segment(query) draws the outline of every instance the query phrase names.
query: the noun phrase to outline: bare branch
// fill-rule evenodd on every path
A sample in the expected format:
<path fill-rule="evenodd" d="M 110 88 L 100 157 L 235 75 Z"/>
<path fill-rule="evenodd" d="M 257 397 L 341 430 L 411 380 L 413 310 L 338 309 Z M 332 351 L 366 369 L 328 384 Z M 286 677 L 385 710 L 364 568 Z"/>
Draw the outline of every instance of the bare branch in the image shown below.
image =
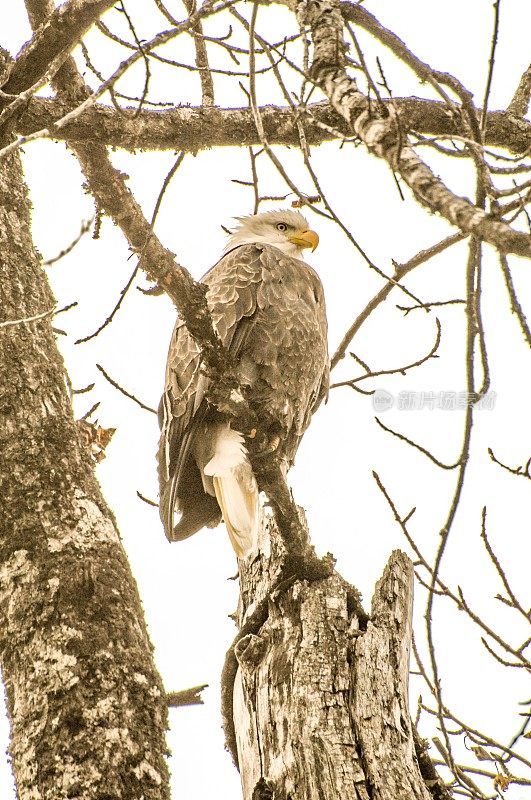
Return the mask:
<path fill-rule="evenodd" d="M 204 684 L 187 689 L 168 693 L 166 695 L 167 703 L 169 707 L 178 707 L 194 705 L 202 705 L 204 702 L 201 696 L 201 692 L 206 688 L 208 688 L 208 684 Z"/>
<path fill-rule="evenodd" d="M 139 270 L 142 257 L 149 240 L 147 240 L 140 254 L 139 261 L 127 282 L 120 292 L 119 298 L 111 312 L 97 329 L 92 333 L 82 338 L 76 340 L 75 344 L 86 343 L 94 338 L 111 323 L 122 304 Z M 156 202 L 150 224 L 151 236 L 156 219 L 159 212 L 163 197 L 168 186 L 184 158 L 184 153 L 180 153 L 164 180 Z"/>
<path fill-rule="evenodd" d="M 57 262 L 70 253 L 81 240 L 85 234 L 89 231 L 94 221 L 95 217 L 94 216 L 90 219 L 82 222 L 78 235 L 73 239 L 71 243 L 64 248 L 55 256 L 42 262 L 44 266 L 50 266 Z"/>
<path fill-rule="evenodd" d="M 530 622 L 530 616 L 523 608 L 513 591 L 506 574 L 499 561 L 488 538 L 486 527 L 486 506 L 482 510 L 482 515 L 481 538 L 493 565 L 500 578 L 510 600 L 511 606 L 521 613 L 528 623 Z"/>
<path fill-rule="evenodd" d="M 55 306 L 53 308 L 38 314 L 28 317 L 15 320 L 9 320 L 0 322 L 0 328 L 5 328 L 44 319 L 45 318 L 53 315 L 55 311 Z"/>
<path fill-rule="evenodd" d="M 353 379 L 333 384 L 329 388 L 336 388 L 342 386 L 352 386 L 357 383 L 364 380 L 384 375 L 400 374 L 403 375 L 408 371 L 423 364 L 431 358 L 437 358 L 436 353 L 439 347 L 441 338 L 441 326 L 439 320 L 436 318 L 436 325 L 437 329 L 435 342 L 430 351 L 424 356 L 411 363 L 396 368 L 373 371 L 369 369 L 358 357 L 351 353 L 352 356 L 366 369 L 366 373 Z"/>
<path fill-rule="evenodd" d="M 342 35 L 342 20 L 337 0 L 323 0 L 310 4 L 305 0 L 299 3 L 297 11 L 300 24 L 311 28 L 314 41 L 314 59 L 311 73 L 337 112 L 341 114 L 365 144 L 370 152 L 387 161 L 390 167 L 399 174 L 410 188 L 419 203 L 432 211 L 440 214 L 467 234 L 473 234 L 491 244 L 504 253 L 513 252 L 522 256 L 531 257 L 531 237 L 498 220 L 494 220 L 484 211 L 467 200 L 452 193 L 405 141 L 396 110 L 390 104 L 385 117 L 375 113 L 366 97 L 359 91 L 355 80 L 346 74 L 344 55 L 345 46 Z"/>
<path fill-rule="evenodd" d="M 531 94 L 531 64 L 523 74 L 515 93 L 507 109 L 508 112 L 522 118 L 526 115 L 529 105 Z"/>
<path fill-rule="evenodd" d="M 122 304 L 128 291 L 130 288 L 139 270 L 138 264 L 134 269 L 124 287 L 120 291 L 118 300 L 115 304 L 114 307 L 110 313 L 94 332 L 78 339 L 74 343 L 76 345 L 90 341 L 95 338 L 111 323 Z"/>
<path fill-rule="evenodd" d="M 141 50 L 135 50 L 131 56 L 122 61 L 114 73 L 101 84 L 96 90 L 91 93 L 86 92 L 83 100 L 77 103 L 75 108 L 66 113 L 61 119 L 55 120 L 50 128 L 44 128 L 22 137 L 0 150 L 0 156 L 5 156 L 29 141 L 46 137 L 54 137 L 56 132 L 94 105 L 98 97 L 113 87 L 122 75 L 140 58 L 144 58 L 149 51 L 171 40 L 181 33 L 189 29 L 204 17 L 217 13 L 238 1 L 236 0 L 225 0 L 220 5 L 213 7 L 212 2 L 204 4 L 199 11 L 173 29 L 159 34 L 149 41 L 144 43 Z M 137 109 L 132 113 L 135 117 Z"/>
<path fill-rule="evenodd" d="M 99 370 L 107 381 L 122 394 L 133 401 L 143 409 L 151 413 L 156 415 L 157 411 L 153 408 L 145 404 L 137 398 L 131 393 L 126 390 L 119 384 L 109 376 L 109 375 L 101 365 L 96 364 L 97 369 Z"/>
<path fill-rule="evenodd" d="M 497 459 L 493 452 L 491 448 L 488 448 L 488 452 L 491 460 L 506 470 L 514 475 L 521 476 L 530 480 L 531 480 L 531 474 L 530 470 L 531 466 L 531 458 L 526 462 L 525 466 L 519 466 L 515 468 L 512 468 Z"/>
<path fill-rule="evenodd" d="M 473 611 L 468 603 L 465 599 L 462 589 L 458 586 L 458 594 L 460 603 L 471 619 L 479 624 L 494 641 L 509 653 L 514 656 L 519 663 L 518 665 L 520 668 L 531 669 L 531 662 L 524 656 L 520 650 L 516 649 L 504 640 L 491 628 Z"/>
<path fill-rule="evenodd" d="M 525 315 L 517 296 L 508 262 L 506 257 L 500 254 L 499 261 L 503 274 L 510 301 L 511 311 L 516 315 L 525 340 L 531 348 L 531 331 Z"/>
<path fill-rule="evenodd" d="M 406 274 L 452 245 L 464 239 L 463 234 L 458 233 L 448 237 L 435 245 L 420 252 L 404 264 L 395 264 L 395 271 L 394 275 L 371 300 L 348 329 L 331 359 L 331 370 L 335 367 L 344 356 L 350 343 L 363 324 L 373 312 L 387 297 L 397 284 L 397 280 L 401 280 Z"/>
<path fill-rule="evenodd" d="M 493 7 L 494 9 L 494 21 L 490 55 L 489 56 L 488 71 L 486 84 L 480 122 L 480 128 L 483 134 L 486 124 L 486 117 L 493 75 L 495 59 L 495 55 L 498 39 L 500 12 L 500 0 L 495 0 Z"/>
<path fill-rule="evenodd" d="M 517 753 L 513 748 L 514 741 L 507 747 L 500 742 L 472 727 L 466 722 L 456 716 L 448 707 L 444 706 L 441 710 L 445 721 L 450 722 L 458 726 L 457 730 L 452 731 L 452 735 L 464 735 L 482 749 L 486 747 L 493 748 L 498 751 L 496 759 L 501 768 L 506 769 L 505 765 L 510 759 L 514 758 L 524 765 L 529 767 L 529 761 Z M 426 684 L 431 694 L 435 697 L 435 691 L 434 686 L 430 679 L 422 662 L 413 636 L 413 651 L 418 670 Z M 420 698 L 419 703 L 420 709 L 437 718 L 439 712 L 426 706 Z M 445 752 L 445 764 L 451 768 L 446 759 Z M 477 748 L 472 748 L 475 753 Z"/>
<path fill-rule="evenodd" d="M 452 112 L 456 111 L 455 105 L 442 88 L 431 67 L 416 56 L 412 52 L 399 37 L 380 23 L 367 9 L 356 3 L 348 2 L 340 2 L 339 6 L 344 19 L 361 27 L 389 48 L 398 58 L 415 72 L 421 81 L 429 83 L 432 87 L 443 99 L 446 105 Z"/>
<path fill-rule="evenodd" d="M 466 301 L 461 299 L 451 299 L 453 300 L 441 301 L 431 301 L 423 303 L 419 305 L 411 306 L 407 307 L 398 305 L 396 307 L 404 312 L 404 316 L 407 316 L 411 311 L 415 310 L 422 309 L 429 312 L 432 308 L 451 305 L 462 305 L 466 303 Z"/>
<path fill-rule="evenodd" d="M 139 499 L 141 500 L 148 505 L 152 507 L 158 508 L 160 504 L 144 496 L 141 492 L 137 490 L 136 493 Z"/>
<path fill-rule="evenodd" d="M 135 118 L 141 111 L 147 96 L 151 77 L 151 72 L 149 58 L 138 36 L 131 17 L 128 12 L 123 2 L 121 2 L 120 6 L 117 6 L 117 10 L 121 11 L 127 20 L 128 26 L 132 34 L 135 41 L 136 48 L 141 55 L 145 69 L 145 76 L 144 83 L 141 95 L 138 100 L 138 104 L 134 113 Z M 113 99 L 113 103 L 116 107 L 114 100 L 113 92 L 111 92 L 111 96 Z"/>
<path fill-rule="evenodd" d="M 209 107 L 214 105 L 214 87 L 212 75 L 209 66 L 208 55 L 201 22 L 199 21 L 190 29 L 193 35 L 196 54 L 196 65 L 199 71 L 202 91 L 202 107 Z M 184 4 L 189 15 L 193 14 L 196 10 L 196 0 L 184 0 Z"/>
<path fill-rule="evenodd" d="M 387 432 L 390 433 L 408 444 L 413 448 L 418 450 L 428 457 L 434 464 L 445 470 L 453 470 L 461 464 L 461 459 L 452 464 L 448 465 L 438 459 L 429 451 L 409 438 L 385 425 L 381 421 L 378 417 L 374 417 L 375 420 L 380 427 Z"/>
<path fill-rule="evenodd" d="M 12 65 L 2 90 L 6 94 L 17 95 L 33 86 L 38 87 L 46 74 L 51 63 L 55 61 L 57 68 L 65 60 L 87 30 L 107 9 L 114 5 L 115 0 L 69 0 L 52 11 L 42 24 L 32 16 L 32 5 L 28 1 L 27 6 L 31 21 L 37 29 L 32 39 L 28 42 Z"/>
<path fill-rule="evenodd" d="M 126 115 L 118 115 L 114 109 L 97 103 L 64 122 L 60 128 L 54 127 L 57 120 L 64 118 L 69 108 L 59 99 L 32 98 L 15 123 L 17 132 L 24 137 L 45 129 L 53 131 L 53 138 L 75 142 L 97 141 L 132 151 L 140 148 L 148 150 L 181 150 L 192 152 L 216 146 L 244 145 L 248 146 L 261 144 L 250 108 L 228 108 L 196 107 L 174 108 L 162 111 L 143 110 L 137 118 L 133 118 L 134 108 L 124 109 Z M 455 135 L 460 131 L 448 115 L 444 104 L 417 98 L 394 98 L 392 102 L 410 129 L 429 135 Z M 297 110 L 305 116 L 305 134 L 310 145 L 316 145 L 326 141 L 353 138 L 345 120 L 327 103 L 313 103 Z M 522 152 L 531 146 L 531 123 L 524 120 L 519 124 L 502 112 L 488 112 L 485 141 L 488 145 Z M 270 144 L 297 145 L 300 139 L 291 107 L 266 105 L 259 108 L 266 136 Z M 387 106 L 392 101 L 384 100 Z"/>

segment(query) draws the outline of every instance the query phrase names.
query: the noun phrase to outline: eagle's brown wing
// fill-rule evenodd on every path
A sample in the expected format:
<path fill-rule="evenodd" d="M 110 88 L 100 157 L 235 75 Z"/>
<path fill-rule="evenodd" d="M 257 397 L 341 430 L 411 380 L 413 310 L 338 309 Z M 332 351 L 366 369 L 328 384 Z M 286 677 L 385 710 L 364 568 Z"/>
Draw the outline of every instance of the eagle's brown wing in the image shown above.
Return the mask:
<path fill-rule="evenodd" d="M 267 427 L 279 435 L 283 456 L 291 463 L 302 435 L 314 410 L 328 391 L 327 329 L 322 286 L 315 272 L 303 262 L 285 255 L 274 247 L 258 244 L 239 246 L 226 254 L 202 280 L 208 285 L 207 300 L 214 326 L 221 340 L 239 363 L 242 384 L 246 385 L 249 402 Z M 184 539 L 206 525 L 216 525 L 220 518 L 220 510 L 208 477 L 203 474 L 200 453 L 207 448 L 212 425 L 219 423 L 219 418 L 204 400 L 209 380 L 202 374 L 200 350 L 182 321 L 178 321 L 171 339 L 167 363 L 165 391 L 159 409 L 161 432 L 159 450 L 160 512 L 168 539 Z M 180 511 L 182 516 L 177 526 L 173 525 L 174 511 Z"/>

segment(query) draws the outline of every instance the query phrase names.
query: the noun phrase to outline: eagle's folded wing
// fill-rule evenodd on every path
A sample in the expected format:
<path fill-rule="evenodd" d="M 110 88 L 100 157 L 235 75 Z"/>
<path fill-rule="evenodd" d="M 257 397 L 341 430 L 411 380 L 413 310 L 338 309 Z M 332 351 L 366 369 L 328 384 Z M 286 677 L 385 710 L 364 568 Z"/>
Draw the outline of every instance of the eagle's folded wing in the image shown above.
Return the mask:
<path fill-rule="evenodd" d="M 215 330 L 239 365 L 241 384 L 249 386 L 249 399 L 284 433 L 283 456 L 289 466 L 314 410 L 326 394 L 328 387 L 327 329 L 322 287 L 318 277 L 308 265 L 269 245 L 246 244 L 229 251 L 202 280 L 208 285 L 207 300 Z M 226 464 L 232 457 L 231 435 L 226 433 L 215 414 L 205 401 L 209 380 L 202 372 L 200 350 L 182 322 L 178 322 L 171 340 L 166 375 L 166 388 L 160 405 L 161 439 L 159 450 L 160 512 L 168 539 L 186 538 L 204 526 L 219 523 L 221 505 L 233 544 L 240 536 L 245 543 L 252 535 L 243 528 L 256 525 L 257 489 L 245 456 L 238 479 L 236 464 L 231 467 L 233 472 L 214 474 L 209 467 L 216 451 L 226 450 Z M 174 527 L 174 509 L 181 512 L 181 521 Z M 219 456 L 214 463 L 223 463 Z"/>
<path fill-rule="evenodd" d="M 204 526 L 218 524 L 221 514 L 215 496 L 201 491 L 202 477 L 190 462 L 191 451 L 208 411 L 204 398 L 210 382 L 201 370 L 201 351 L 182 320 L 178 320 L 171 339 L 167 362 L 165 388 L 159 407 L 159 419 L 161 434 L 158 457 L 160 487 L 160 514 L 168 539 L 186 538 Z M 252 326 L 252 316 L 256 309 L 257 288 L 262 276 L 260 257 L 262 248 L 247 246 L 239 247 L 225 255 L 201 280 L 208 285 L 207 300 L 214 327 L 222 342 L 234 356 L 238 355 Z M 174 510 L 181 510 L 183 516 L 175 529 L 173 522 Z"/>

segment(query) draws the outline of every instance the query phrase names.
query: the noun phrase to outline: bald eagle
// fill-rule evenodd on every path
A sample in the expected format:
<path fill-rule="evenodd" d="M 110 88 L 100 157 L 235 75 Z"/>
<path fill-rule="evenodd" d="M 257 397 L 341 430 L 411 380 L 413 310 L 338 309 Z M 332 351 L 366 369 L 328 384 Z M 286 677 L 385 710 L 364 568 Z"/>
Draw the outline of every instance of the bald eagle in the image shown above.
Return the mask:
<path fill-rule="evenodd" d="M 238 226 L 230 235 L 222 258 L 201 280 L 208 286 L 206 297 L 215 330 L 237 363 L 241 390 L 259 421 L 260 431 L 287 469 L 292 465 L 297 448 L 313 413 L 328 392 L 329 372 L 326 313 L 322 284 L 316 272 L 301 259 L 303 249 L 317 247 L 318 237 L 301 214 L 288 209 L 237 218 Z M 182 321 L 178 319 L 171 339 L 167 363 L 165 388 L 158 411 L 161 430 L 158 458 L 160 489 L 160 514 L 168 540 L 184 540 L 205 526 L 214 527 L 223 518 L 236 555 L 242 558 L 255 548 L 258 523 L 258 489 L 247 454 L 244 435 L 232 427 L 230 421 L 207 402 L 208 380 L 201 368 L 201 351 Z M 175 525 L 174 514 L 181 514 Z"/>

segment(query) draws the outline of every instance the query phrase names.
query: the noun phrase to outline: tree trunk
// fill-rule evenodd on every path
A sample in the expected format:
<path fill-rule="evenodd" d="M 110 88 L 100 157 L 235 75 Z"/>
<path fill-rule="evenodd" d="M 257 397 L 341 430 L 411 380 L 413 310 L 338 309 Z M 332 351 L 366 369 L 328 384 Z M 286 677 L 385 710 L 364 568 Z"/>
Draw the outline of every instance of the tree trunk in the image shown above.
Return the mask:
<path fill-rule="evenodd" d="M 250 564 L 240 563 L 241 597 L 238 620 L 244 634 L 233 647 L 238 664 L 234 685 L 233 712 L 235 739 L 244 800 L 275 798 L 295 800 L 409 800 L 431 797 L 418 769 L 408 705 L 408 680 L 413 578 L 412 562 L 399 550 L 393 553 L 375 591 L 369 621 L 361 614 L 355 591 L 335 572 L 327 579 L 311 582 L 296 578 L 281 579 L 285 551 L 273 525 L 263 539 L 260 556 Z M 246 633 L 254 616 L 253 632 Z"/>
<path fill-rule="evenodd" d="M 168 798 L 168 778 L 165 760 L 166 702 L 161 682 L 155 668 L 136 588 L 113 519 L 102 498 L 93 473 L 92 457 L 79 438 L 67 391 L 63 364 L 51 328 L 51 315 L 22 322 L 52 309 L 55 303 L 31 241 L 29 205 L 18 156 L 0 161 L 0 359 L 2 378 L 0 385 L 0 549 L 0 653 L 12 733 L 10 751 L 19 800 Z"/>

